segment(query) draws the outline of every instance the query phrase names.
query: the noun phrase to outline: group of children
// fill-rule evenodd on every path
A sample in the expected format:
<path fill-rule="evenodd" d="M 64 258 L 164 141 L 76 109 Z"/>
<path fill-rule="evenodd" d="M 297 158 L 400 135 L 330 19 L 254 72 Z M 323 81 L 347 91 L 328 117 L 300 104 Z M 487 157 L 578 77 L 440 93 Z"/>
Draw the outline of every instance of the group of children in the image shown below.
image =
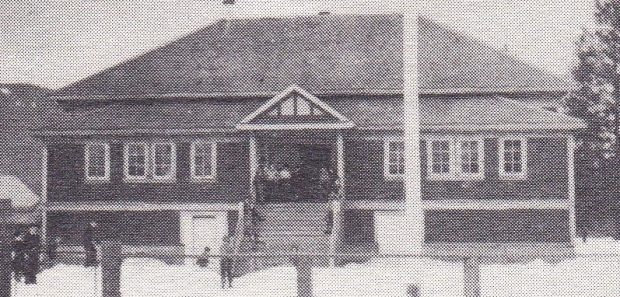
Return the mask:
<path fill-rule="evenodd" d="M 11 245 L 12 245 L 12 265 L 13 275 L 16 281 L 20 282 L 24 280 L 26 284 L 36 284 L 36 277 L 39 271 L 41 248 L 41 240 L 39 235 L 38 226 L 30 226 L 27 231 L 17 231 L 14 235 Z"/>
<path fill-rule="evenodd" d="M 220 248 L 220 266 L 221 288 L 232 288 L 233 278 L 233 269 L 234 265 L 233 254 L 235 253 L 234 246 L 231 240 L 230 236 L 224 236 L 222 245 Z M 206 268 L 209 267 L 210 261 L 210 247 L 205 247 L 203 252 L 198 258 L 196 262 L 198 266 Z"/>
<path fill-rule="evenodd" d="M 272 163 L 266 163 L 262 157 L 259 161 L 255 179 L 257 198 L 258 202 L 298 200 L 303 195 L 308 195 L 309 189 L 316 188 L 311 184 L 317 181 L 310 176 L 316 177 L 316 173 L 314 175 L 304 171 L 301 166 L 297 166 L 292 172 L 287 163 L 280 166 Z M 319 191 L 318 195 L 320 199 L 325 200 L 333 199 L 333 195 L 337 193 L 338 179 L 335 173 L 330 169 L 323 167 L 318 170 L 318 186 Z M 305 171 L 312 171 L 310 167 Z"/>
<path fill-rule="evenodd" d="M 45 253 L 42 253 L 43 246 L 41 242 L 38 225 L 33 225 L 28 227 L 27 231 L 19 230 L 14 233 L 14 237 L 11 243 L 12 251 L 12 270 L 14 278 L 17 282 L 23 281 L 27 284 L 36 284 L 38 275 L 42 261 L 42 255 L 47 256 L 47 265 L 54 265 L 57 259 L 57 251 L 61 241 L 61 237 L 52 237 L 45 246 Z M 85 266 L 90 267 L 97 266 L 97 254 L 95 229 L 97 225 L 94 221 L 89 223 L 83 235 L 83 246 L 85 250 Z"/>

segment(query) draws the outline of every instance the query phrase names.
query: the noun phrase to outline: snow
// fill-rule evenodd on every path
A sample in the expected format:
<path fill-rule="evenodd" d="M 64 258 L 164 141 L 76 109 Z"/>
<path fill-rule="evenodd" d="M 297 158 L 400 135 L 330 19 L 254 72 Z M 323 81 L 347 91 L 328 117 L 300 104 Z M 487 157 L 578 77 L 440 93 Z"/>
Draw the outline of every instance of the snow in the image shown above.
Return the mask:
<path fill-rule="evenodd" d="M 232 296 L 275 297 L 296 296 L 296 269 L 291 266 L 284 266 L 267 269 L 245 275 L 234 279 L 232 288 L 221 289 L 219 272 L 219 264 L 215 261 L 205 268 L 192 264 L 178 265 L 168 265 L 157 260 L 147 259 L 125 259 L 122 269 L 122 287 L 121 292 L 123 297 L 142 296 L 161 297 L 188 296 Z"/>
<path fill-rule="evenodd" d="M 351 297 L 356 296 L 406 296 L 407 288 L 411 285 L 416 285 L 420 290 L 423 297 L 438 296 L 463 296 L 463 269 L 461 264 L 457 262 L 449 262 L 425 258 L 381 258 L 372 260 L 365 264 L 351 264 L 344 267 L 337 267 L 315 268 L 313 276 L 314 286 L 314 296 L 318 297 L 339 296 Z"/>
<path fill-rule="evenodd" d="M 578 240 L 575 250 L 578 255 L 568 258 L 524 261 L 518 262 L 483 262 L 480 269 L 481 291 L 482 296 L 496 297 L 513 296 L 546 297 L 595 296 L 620 296 L 620 283 L 616 280 L 620 272 L 620 242 L 609 239 L 588 239 L 587 243 Z M 209 267 L 205 268 L 189 263 L 181 265 L 170 265 L 155 259 L 131 258 L 123 262 L 121 274 L 122 281 L 121 290 L 124 297 L 142 296 L 163 297 L 225 296 L 280 297 L 296 296 L 297 274 L 293 266 L 280 266 L 251 273 L 235 279 L 231 289 L 220 289 L 219 264 L 214 259 Z M 406 296 L 408 286 L 416 285 L 424 297 L 443 296 L 463 296 L 463 263 L 427 258 L 376 258 L 362 264 L 349 264 L 342 267 L 313 267 L 313 291 L 315 297 L 340 296 Z M 101 296 L 101 270 L 77 265 L 58 264 L 53 268 L 42 271 L 38 277 L 38 285 L 14 284 L 13 297 L 64 296 L 68 297 Z"/>
<path fill-rule="evenodd" d="M 4 175 L 0 177 L 0 200 L 6 199 L 11 201 L 13 207 L 21 208 L 34 206 L 38 202 L 39 198 L 36 194 L 29 189 L 17 176 Z"/>

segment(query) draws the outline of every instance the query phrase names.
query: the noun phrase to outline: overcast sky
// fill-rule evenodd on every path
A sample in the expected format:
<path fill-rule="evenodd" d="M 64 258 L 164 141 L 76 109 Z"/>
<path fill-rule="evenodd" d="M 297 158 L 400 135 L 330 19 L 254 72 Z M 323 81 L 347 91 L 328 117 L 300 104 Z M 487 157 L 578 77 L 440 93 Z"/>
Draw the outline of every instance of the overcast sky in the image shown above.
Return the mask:
<path fill-rule="evenodd" d="M 394 5 L 366 0 L 347 0 L 345 6 L 341 0 L 237 0 L 235 6 L 223 6 L 220 0 L 182 1 L 22 1 L 0 0 L 0 82 L 24 82 L 37 84 L 52 88 L 58 88 L 161 45 L 203 27 L 224 16 L 245 17 L 315 14 L 321 11 L 329 11 L 333 13 L 366 13 L 399 12 L 400 8 Z M 574 61 L 575 42 L 584 28 L 593 26 L 593 9 L 592 0 L 568 0 L 520 1 L 428 0 L 421 3 L 421 14 L 498 48 L 506 49 L 509 53 L 523 60 L 567 78 Z"/>

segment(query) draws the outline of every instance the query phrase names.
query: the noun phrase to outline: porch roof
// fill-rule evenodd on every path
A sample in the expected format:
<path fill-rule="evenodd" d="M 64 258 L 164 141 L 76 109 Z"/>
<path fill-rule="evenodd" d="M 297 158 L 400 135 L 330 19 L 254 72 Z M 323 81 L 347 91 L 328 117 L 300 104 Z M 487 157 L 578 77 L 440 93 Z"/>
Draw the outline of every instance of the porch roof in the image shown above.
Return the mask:
<path fill-rule="evenodd" d="M 236 131 L 235 126 L 269 99 L 225 100 L 144 101 L 140 102 L 114 102 L 96 107 L 84 108 L 57 114 L 47 121 L 48 125 L 34 133 L 41 135 L 83 134 L 148 133 L 152 132 L 185 134 L 189 133 L 226 132 Z M 511 130 L 516 131 L 539 130 L 572 130 L 586 127 L 583 121 L 563 114 L 531 107 L 523 103 L 496 96 L 461 96 L 457 97 L 425 97 L 420 99 L 421 128 L 425 131 L 446 130 L 474 131 L 479 130 Z M 321 100 L 353 122 L 356 129 L 398 130 L 403 128 L 403 99 L 399 96 L 382 96 L 378 97 L 343 97 L 321 98 Z"/>

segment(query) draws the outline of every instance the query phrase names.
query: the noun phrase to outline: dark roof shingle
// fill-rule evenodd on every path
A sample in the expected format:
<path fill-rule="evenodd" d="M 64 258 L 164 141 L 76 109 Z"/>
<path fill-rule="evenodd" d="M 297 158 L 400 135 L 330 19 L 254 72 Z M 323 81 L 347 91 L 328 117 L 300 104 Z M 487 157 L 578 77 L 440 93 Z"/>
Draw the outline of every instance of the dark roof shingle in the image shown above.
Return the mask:
<path fill-rule="evenodd" d="M 278 93 L 295 83 L 313 94 L 363 91 L 368 90 L 401 90 L 403 85 L 402 64 L 402 15 L 387 15 L 326 15 L 285 18 L 244 19 L 217 22 L 168 44 L 56 91 L 55 96 L 134 95 L 204 94 L 221 93 Z M 422 92 L 463 89 L 484 91 L 500 89 L 517 90 L 547 90 L 568 89 L 568 82 L 522 62 L 504 53 L 424 18 L 419 19 L 419 54 L 420 88 Z"/>

